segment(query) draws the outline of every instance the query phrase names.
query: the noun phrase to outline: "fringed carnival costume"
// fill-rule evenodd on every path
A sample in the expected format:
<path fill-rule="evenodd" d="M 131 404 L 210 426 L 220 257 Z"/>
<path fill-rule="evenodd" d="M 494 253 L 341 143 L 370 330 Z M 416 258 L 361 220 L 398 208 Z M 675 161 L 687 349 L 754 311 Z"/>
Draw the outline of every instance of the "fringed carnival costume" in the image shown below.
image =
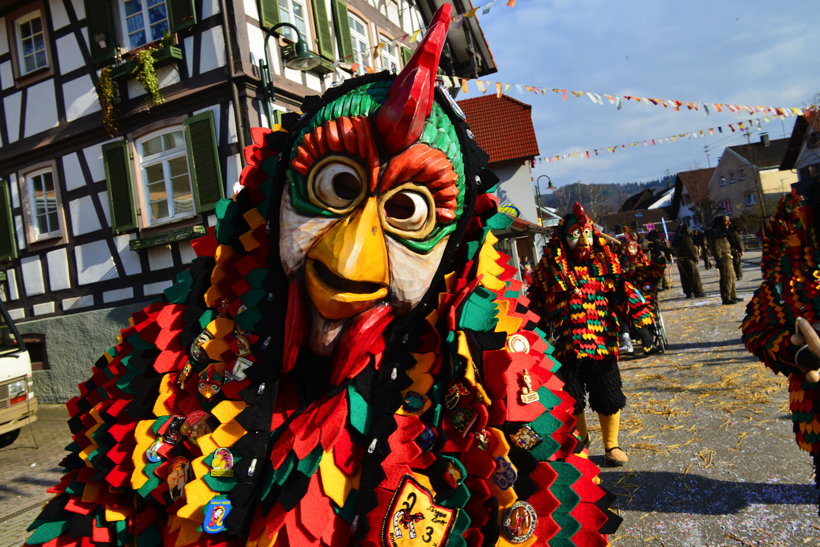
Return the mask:
<path fill-rule="evenodd" d="M 820 329 L 820 200 L 820 184 L 814 182 L 801 194 L 794 190 L 791 195 L 783 198 L 774 217 L 768 225 L 763 245 L 761 265 L 763 281 L 747 306 L 746 315 L 742 325 L 742 338 L 746 348 L 776 373 L 781 373 L 789 378 L 790 407 L 797 444 L 812 455 L 815 471 L 820 467 L 820 385 L 817 370 L 820 366 L 820 348 L 815 331 Z"/>
<path fill-rule="evenodd" d="M 573 402 L 554 373 L 558 367 L 506 259 L 495 250 L 491 229 L 506 225 L 489 191 L 498 180 L 478 164 L 484 160 L 455 105 L 435 84 L 435 74 L 450 18 L 450 6 L 444 5 L 406 68 L 396 77 L 383 73 L 352 80 L 304 104 L 304 115 L 287 117 L 282 131 L 255 130 L 242 177 L 243 191 L 219 204 L 217 228 L 194 244 L 198 257 L 161 300 L 136 315 L 69 405 L 74 443 L 64 465 L 68 472 L 35 522 L 29 544 L 55 545 L 441 545 L 604 545 L 621 520 L 608 509 L 614 498 L 599 486 L 598 471 L 574 432 Z"/>
<path fill-rule="evenodd" d="M 635 234 L 624 227 L 626 239 L 621 242 L 619 256 L 624 278 L 640 291 L 641 295 L 651 304 L 656 296 L 657 288 L 665 273 L 666 263 L 650 260 L 638 242 Z"/>
<path fill-rule="evenodd" d="M 599 415 L 605 449 L 605 460 L 608 465 L 623 465 L 627 460 L 626 454 L 618 445 L 620 411 L 626 404 L 617 363 L 621 319 L 632 322 L 633 326 L 649 336 L 647 326 L 652 324 L 653 315 L 645 299 L 623 276 L 619 261 L 580 204 L 575 203 L 571 213 L 562 218 L 534 272 L 533 283 L 528 293 L 533 309 L 542 316 L 545 328 L 550 329 L 555 339 L 556 356 L 563 365 L 558 374 L 571 396 L 576 400 L 574 410 L 582 439 L 588 440 L 584 415 L 586 394 L 589 393 L 589 406 Z"/>

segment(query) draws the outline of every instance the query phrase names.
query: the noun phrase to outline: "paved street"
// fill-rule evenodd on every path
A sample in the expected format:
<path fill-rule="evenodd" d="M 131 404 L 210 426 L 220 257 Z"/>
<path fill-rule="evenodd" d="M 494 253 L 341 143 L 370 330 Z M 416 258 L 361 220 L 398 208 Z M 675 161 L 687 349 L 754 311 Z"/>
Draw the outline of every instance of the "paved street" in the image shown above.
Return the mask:
<path fill-rule="evenodd" d="M 624 520 L 621 530 L 610 538 L 614 546 L 661 545 L 742 545 L 747 546 L 820 545 L 820 528 L 810 458 L 794 445 L 788 413 L 785 380 L 772 374 L 746 352 L 739 341 L 744 305 L 720 306 L 716 270 L 701 271 L 708 298 L 689 300 L 682 297 L 676 274 L 673 289 L 661 293 L 663 313 L 671 345 L 667 353 L 622 363 L 625 390 L 630 401 L 623 417 L 621 443 L 631 457 L 627 467 L 603 470 L 604 485 L 618 495 L 617 508 Z M 65 410 L 59 405 L 42 407 L 37 424 L 25 429 L 15 444 L 0 450 L 0 546 L 19 545 L 26 537 L 24 530 L 48 495 L 44 490 L 56 482 L 60 474 L 57 467 L 69 438 Z M 747 300 L 760 281 L 758 253 L 747 253 L 744 278 L 739 284 L 738 296 Z M 588 416 L 592 439 L 592 460 L 602 464 L 602 448 L 595 418 Z"/>

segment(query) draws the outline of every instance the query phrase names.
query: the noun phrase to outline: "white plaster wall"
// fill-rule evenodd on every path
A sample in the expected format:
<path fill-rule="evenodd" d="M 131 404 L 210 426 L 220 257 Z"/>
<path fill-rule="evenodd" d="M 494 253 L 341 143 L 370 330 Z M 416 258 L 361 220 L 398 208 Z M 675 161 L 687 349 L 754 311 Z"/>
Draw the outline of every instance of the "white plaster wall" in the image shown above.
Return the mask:
<path fill-rule="evenodd" d="M 86 296 L 63 299 L 61 303 L 61 306 L 64 311 L 73 310 L 88 307 L 93 305 L 93 297 L 87 294 Z"/>
<path fill-rule="evenodd" d="M 259 13 L 256 0 L 244 0 L 243 2 L 245 14 L 251 18 L 258 21 Z"/>
<path fill-rule="evenodd" d="M 17 321 L 21 320 L 25 318 L 25 310 L 21 308 L 17 308 L 19 309 L 9 309 L 8 312 L 13 321 Z"/>
<path fill-rule="evenodd" d="M 4 106 L 6 127 L 10 143 L 19 140 L 19 128 L 21 103 L 22 95 L 20 91 L 7 96 L 4 100 Z"/>
<path fill-rule="evenodd" d="M 166 289 L 172 286 L 173 282 L 169 280 L 165 281 L 145 284 L 143 288 L 143 293 L 147 296 L 159 295 Z"/>
<path fill-rule="evenodd" d="M 82 20 L 86 18 L 84 0 L 70 0 L 74 9 L 74 11 L 78 20 Z M 84 34 L 88 34 L 85 31 Z"/>
<path fill-rule="evenodd" d="M 159 270 L 173 266 L 173 259 L 170 245 L 161 246 L 150 248 L 146 252 L 149 264 L 149 270 L 154 271 Z"/>
<path fill-rule="evenodd" d="M 69 203 L 69 208 L 71 215 L 72 235 L 77 236 L 100 230 L 101 225 L 95 211 L 93 202 L 91 196 L 86 196 L 79 199 L 73 200 Z"/>
<path fill-rule="evenodd" d="M 45 286 L 42 271 L 41 260 L 37 257 L 25 257 L 20 260 L 21 271 L 24 287 L 25 296 L 33 296 L 45 293 Z"/>
<path fill-rule="evenodd" d="M 110 227 L 111 225 L 109 207 L 109 202 L 108 198 L 107 191 L 103 191 L 98 194 L 100 202 L 103 212 L 104 222 L 103 226 Z"/>
<path fill-rule="evenodd" d="M 9 185 L 11 200 L 13 208 L 16 208 L 20 206 L 19 188 L 17 176 L 13 173 L 8 177 L 9 181 Z"/>
<path fill-rule="evenodd" d="M 113 302 L 120 301 L 133 298 L 133 289 L 129 287 L 120 289 L 104 292 L 102 296 L 104 303 L 108 303 Z"/>
<path fill-rule="evenodd" d="M 14 84 L 13 68 L 10 60 L 6 62 L 0 63 L 0 85 L 3 90 L 7 89 L 13 86 Z"/>
<path fill-rule="evenodd" d="M 82 245 L 76 246 L 74 250 L 78 279 L 78 284 L 83 285 L 90 284 L 109 279 L 115 278 L 117 275 L 113 260 L 109 252 L 108 247 L 105 241 L 97 241 Z"/>
<path fill-rule="evenodd" d="M 205 73 L 209 71 L 226 65 L 226 52 L 225 41 L 222 27 L 219 26 L 202 33 L 201 42 L 200 68 L 200 73 Z"/>
<path fill-rule="evenodd" d="M 68 153 L 62 157 L 62 162 L 65 180 L 64 181 L 67 190 L 70 191 L 85 186 L 85 182 L 78 158 L 76 153 Z"/>
<path fill-rule="evenodd" d="M 166 87 L 181 82 L 179 71 L 175 65 L 168 65 L 157 69 L 157 79 L 161 90 Z M 146 95 L 145 89 L 137 82 L 135 78 L 130 78 L 127 82 L 127 93 L 129 98 L 141 97 Z M 94 93 L 92 85 L 92 93 Z"/>
<path fill-rule="evenodd" d="M 51 292 L 70 288 L 70 284 L 67 253 L 66 248 L 61 248 L 47 253 L 46 257 L 49 275 L 50 287 Z"/>
<path fill-rule="evenodd" d="M 14 220 L 15 229 L 17 237 L 17 241 L 18 249 L 22 251 L 27 248 L 25 237 L 26 230 L 24 225 L 22 216 L 18 215 L 15 215 Z"/>
<path fill-rule="evenodd" d="M 235 154 L 226 158 L 226 175 L 225 188 L 227 197 L 232 197 L 234 194 L 234 186 L 238 183 L 242 168 L 241 159 L 239 154 Z"/>
<path fill-rule="evenodd" d="M 115 238 L 115 243 L 125 270 L 125 275 L 133 275 L 141 273 L 141 267 L 139 259 L 139 255 L 135 252 L 130 250 L 129 243 L 133 236 L 133 234 L 129 235 L 122 235 Z"/>
<path fill-rule="evenodd" d="M 196 254 L 191 245 L 190 242 L 185 241 L 178 244 L 182 263 L 186 265 L 190 264 L 196 257 Z"/>
<path fill-rule="evenodd" d="M 490 169 L 498 176 L 500 180 L 496 193 L 499 197 L 499 206 L 504 205 L 505 199 L 521 211 L 521 217 L 530 222 L 537 224 L 538 217 L 535 205 L 535 187 L 531 177 L 531 169 L 528 162 L 509 162 L 494 166 Z"/>
<path fill-rule="evenodd" d="M 88 147 L 82 151 L 94 182 L 96 182 L 105 180 L 105 172 L 102 151 L 102 143 Z"/>
<path fill-rule="evenodd" d="M 220 12 L 219 1 L 217 0 L 200 0 L 203 6 L 203 9 L 202 13 L 203 19 L 207 19 L 207 18 Z"/>
<path fill-rule="evenodd" d="M 66 119 L 70 122 L 82 117 L 99 111 L 100 107 L 97 95 L 91 78 L 86 74 L 80 77 L 70 81 L 63 85 L 64 101 L 66 112 Z"/>
<path fill-rule="evenodd" d="M 16 272 L 12 267 L 6 270 L 7 281 L 9 289 L 9 293 L 8 296 L 9 300 L 16 300 L 20 298 L 20 295 L 17 287 Z"/>
<path fill-rule="evenodd" d="M 72 33 L 57 39 L 57 51 L 55 52 L 58 58 L 59 70 L 61 74 L 65 74 L 71 71 L 81 67 L 85 64 L 79 45 L 74 34 Z"/>
<path fill-rule="evenodd" d="M 52 0 L 50 3 L 51 20 L 54 30 L 58 30 L 68 25 L 70 22 L 62 0 Z"/>
<path fill-rule="evenodd" d="M 41 83 L 33 85 L 27 88 L 27 100 L 25 134 L 25 138 L 57 126 L 58 124 L 57 111 L 55 97 L 54 80 L 49 79 Z"/>
<path fill-rule="evenodd" d="M 46 303 L 34 304 L 32 307 L 34 316 L 39 316 L 54 313 L 55 311 L 55 302 L 44 302 Z"/>

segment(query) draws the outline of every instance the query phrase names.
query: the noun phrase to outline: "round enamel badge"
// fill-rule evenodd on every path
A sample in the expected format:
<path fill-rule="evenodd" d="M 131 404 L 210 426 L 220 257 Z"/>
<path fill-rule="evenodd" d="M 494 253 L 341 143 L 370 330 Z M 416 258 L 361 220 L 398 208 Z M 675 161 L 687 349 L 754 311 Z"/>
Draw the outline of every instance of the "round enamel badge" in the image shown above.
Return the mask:
<path fill-rule="evenodd" d="M 510 336 L 507 341 L 506 345 L 508 350 L 513 353 L 528 353 L 530 350 L 530 344 L 526 337 L 517 333 Z"/>
<path fill-rule="evenodd" d="M 517 501 L 505 511 L 503 522 L 503 530 L 506 537 L 511 543 L 522 543 L 528 540 L 534 533 L 537 523 L 537 515 L 535 509 L 528 503 L 524 501 Z"/>

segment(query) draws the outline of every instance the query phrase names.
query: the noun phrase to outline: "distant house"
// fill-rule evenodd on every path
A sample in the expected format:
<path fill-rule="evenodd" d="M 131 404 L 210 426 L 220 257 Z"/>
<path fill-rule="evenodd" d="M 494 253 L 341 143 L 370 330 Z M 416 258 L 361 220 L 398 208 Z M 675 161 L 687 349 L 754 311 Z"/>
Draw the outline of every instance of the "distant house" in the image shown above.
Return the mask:
<path fill-rule="evenodd" d="M 791 184 L 797 181 L 797 175 L 795 170 L 780 170 L 790 139 L 779 139 L 771 140 L 767 133 L 762 133 L 759 142 L 742 145 L 727 147 L 721 157 L 710 179 L 708 186 L 709 197 L 715 204 L 715 213 L 737 217 L 747 214 L 767 216 L 773 212 L 773 202 L 779 197 L 790 191 Z"/>
<path fill-rule="evenodd" d="M 540 246 L 535 241 L 534 234 L 547 232 L 539 224 L 539 220 L 547 217 L 549 212 L 536 209 L 535 189 L 532 174 L 532 164 L 539 151 L 531 116 L 532 106 L 507 96 L 487 95 L 458 101 L 479 146 L 489 155 L 489 167 L 500 179 L 496 192 L 499 200 L 499 209 L 515 219 L 509 233 L 499 234 L 502 239 L 508 238 L 515 241 L 515 245 L 502 243 L 502 249 L 516 261 L 525 256 L 534 260 L 538 259 Z"/>
<path fill-rule="evenodd" d="M 631 230 L 644 233 L 656 228 L 660 233 L 664 232 L 664 223 L 667 230 L 673 230 L 677 223 L 673 221 L 672 209 L 674 190 L 674 186 L 666 189 L 657 191 L 650 188 L 644 189 L 625 200 L 618 212 L 604 215 L 600 218 L 599 223 L 607 232 L 623 233 L 623 227 L 627 227 Z"/>
<path fill-rule="evenodd" d="M 670 214 L 682 224 L 691 227 L 703 226 L 708 219 L 703 219 L 704 207 L 709 207 L 708 184 L 716 168 L 711 167 L 677 173 L 673 194 Z"/>
<path fill-rule="evenodd" d="M 805 117 L 799 116 L 796 121 L 783 158 L 780 167 L 780 171 L 796 170 L 799 185 L 820 182 L 820 129 L 815 125 L 810 124 Z"/>

